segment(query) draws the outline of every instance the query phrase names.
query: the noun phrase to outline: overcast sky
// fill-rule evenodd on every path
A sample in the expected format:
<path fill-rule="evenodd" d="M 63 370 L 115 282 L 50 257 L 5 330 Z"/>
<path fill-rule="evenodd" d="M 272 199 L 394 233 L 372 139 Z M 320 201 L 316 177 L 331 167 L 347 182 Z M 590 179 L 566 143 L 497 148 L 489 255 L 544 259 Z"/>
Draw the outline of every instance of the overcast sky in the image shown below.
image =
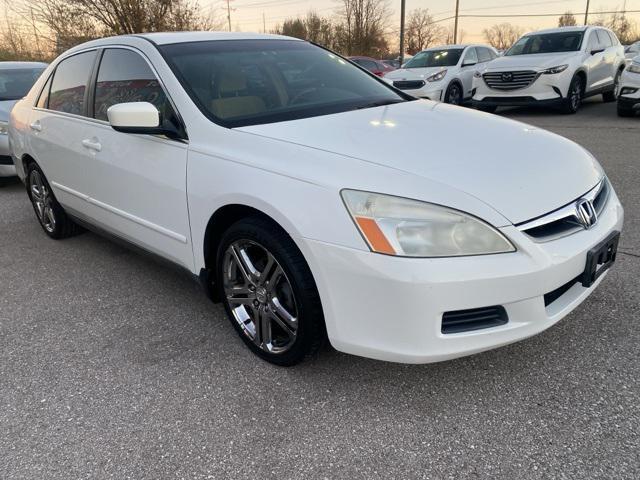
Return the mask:
<path fill-rule="evenodd" d="M 336 0 L 231 0 L 232 12 L 232 28 L 244 31 L 263 31 L 263 15 L 267 31 L 287 18 L 305 14 L 308 10 L 314 10 L 324 17 L 333 15 L 339 4 Z M 460 0 L 460 14 L 491 15 L 546 14 L 561 13 L 570 9 L 573 13 L 583 12 L 577 16 L 581 24 L 587 0 Z M 504 18 L 460 18 L 460 28 L 466 32 L 465 41 L 482 41 L 482 29 L 496 23 L 508 22 L 519 25 L 526 30 L 557 26 L 557 17 Z M 449 17 L 454 14 L 455 0 L 406 0 L 406 7 L 408 12 L 416 8 L 427 8 L 436 19 Z M 591 0 L 590 11 L 594 12 L 594 18 L 599 11 L 611 11 L 621 9 L 626 2 L 626 10 L 640 10 L 640 0 L 629 0 L 609 1 Z M 219 17 L 226 19 L 226 0 L 199 0 L 204 9 L 215 11 Z M 400 0 L 390 0 L 389 5 L 392 12 L 390 30 L 399 31 L 399 20 Z M 635 13 L 628 16 L 640 23 L 640 13 Z M 449 27 L 451 21 L 441 23 Z"/>

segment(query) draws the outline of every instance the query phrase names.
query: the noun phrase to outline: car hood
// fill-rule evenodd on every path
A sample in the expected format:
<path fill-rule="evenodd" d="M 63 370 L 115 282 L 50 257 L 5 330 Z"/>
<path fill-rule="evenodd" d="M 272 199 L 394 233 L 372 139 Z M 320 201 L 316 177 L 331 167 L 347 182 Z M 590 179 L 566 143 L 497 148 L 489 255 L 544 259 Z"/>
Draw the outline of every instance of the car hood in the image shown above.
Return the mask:
<path fill-rule="evenodd" d="M 578 52 L 563 52 L 559 53 L 504 56 L 496 58 L 488 64 L 487 69 L 491 71 L 496 70 L 500 71 L 519 68 L 530 68 L 536 70 L 540 70 L 568 63 L 571 58 L 575 56 Z"/>
<path fill-rule="evenodd" d="M 583 148 L 564 138 L 543 130 L 482 112 L 420 100 L 391 105 L 285 122 L 242 127 L 236 130 L 329 152 L 398 170 L 438 182 L 471 195 L 487 204 L 515 224 L 546 214 L 578 198 L 598 183 L 603 173 L 597 161 Z M 402 196 L 404 192 L 397 191 L 391 193 Z M 429 200 L 428 190 L 422 199 Z M 342 188 L 351 187 L 346 180 Z"/>
<path fill-rule="evenodd" d="M 424 68 L 400 69 L 392 71 L 386 74 L 384 78 L 395 81 L 398 80 L 424 80 L 428 77 L 432 75 L 445 69 L 445 67 L 430 67 L 428 68 Z"/>

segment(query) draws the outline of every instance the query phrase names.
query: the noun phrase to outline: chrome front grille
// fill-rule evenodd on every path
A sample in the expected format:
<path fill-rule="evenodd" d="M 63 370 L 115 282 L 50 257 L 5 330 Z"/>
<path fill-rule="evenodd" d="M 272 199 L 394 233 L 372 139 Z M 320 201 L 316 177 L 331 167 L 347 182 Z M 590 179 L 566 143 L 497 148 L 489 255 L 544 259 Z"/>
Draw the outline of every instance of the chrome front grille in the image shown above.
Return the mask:
<path fill-rule="evenodd" d="M 538 72 L 527 70 L 529 71 L 518 71 L 488 72 L 483 75 L 483 79 L 489 88 L 502 91 L 511 91 L 525 88 L 531 85 L 539 76 Z"/>
<path fill-rule="evenodd" d="M 576 201 L 541 217 L 516 225 L 518 229 L 529 236 L 537 242 L 545 242 L 566 236 L 585 229 L 580 221 Z M 597 186 L 580 198 L 591 201 L 598 217 L 601 214 L 605 207 L 611 191 L 611 186 L 605 177 Z"/>

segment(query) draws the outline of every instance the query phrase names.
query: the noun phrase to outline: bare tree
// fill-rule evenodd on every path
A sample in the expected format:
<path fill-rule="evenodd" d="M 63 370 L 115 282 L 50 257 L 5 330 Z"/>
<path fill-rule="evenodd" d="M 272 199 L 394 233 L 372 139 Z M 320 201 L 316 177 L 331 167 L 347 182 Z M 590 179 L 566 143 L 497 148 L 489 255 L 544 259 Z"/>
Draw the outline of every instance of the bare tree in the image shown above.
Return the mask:
<path fill-rule="evenodd" d="M 638 30 L 637 24 L 626 16 L 625 12 L 618 12 L 613 14 L 612 14 L 609 20 L 606 24 L 616 35 L 622 44 L 630 44 L 640 39 L 640 34 Z"/>
<path fill-rule="evenodd" d="M 348 55 L 367 55 L 377 57 L 385 55 L 388 51 L 388 44 L 384 33 L 390 16 L 388 4 L 388 0 L 338 0 L 341 6 L 337 15 L 341 26 L 340 30 L 344 36 L 339 42 L 343 45 L 344 53 Z"/>
<path fill-rule="evenodd" d="M 509 23 L 503 23 L 501 24 L 497 24 L 487 29 L 483 29 L 483 34 L 487 42 L 495 48 L 499 50 L 505 50 L 512 46 L 520 37 L 523 32 L 522 28 L 513 25 Z"/>
<path fill-rule="evenodd" d="M 429 14 L 428 9 L 416 9 L 409 13 L 406 30 L 407 52 L 412 55 L 436 43 L 441 41 L 445 35 L 444 28 L 433 21 L 433 17 Z"/>
<path fill-rule="evenodd" d="M 558 24 L 559 27 L 570 26 L 576 26 L 577 22 L 576 18 L 571 11 L 568 11 L 559 17 Z"/>
<path fill-rule="evenodd" d="M 444 43 L 447 44 L 453 44 L 455 36 L 454 33 L 454 27 L 452 26 L 445 30 Z M 465 30 L 458 28 L 457 37 L 456 41 L 460 44 L 464 43 L 464 39 L 466 38 L 467 33 Z"/>

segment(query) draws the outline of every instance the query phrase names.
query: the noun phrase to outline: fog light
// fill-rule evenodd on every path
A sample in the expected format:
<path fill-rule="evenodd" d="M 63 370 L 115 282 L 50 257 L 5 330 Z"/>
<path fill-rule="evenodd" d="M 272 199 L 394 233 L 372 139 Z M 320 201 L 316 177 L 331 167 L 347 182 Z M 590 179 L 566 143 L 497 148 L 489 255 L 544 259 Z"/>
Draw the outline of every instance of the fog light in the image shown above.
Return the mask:
<path fill-rule="evenodd" d="M 623 87 L 620 92 L 620 95 L 624 95 L 633 94 L 637 92 L 638 90 L 638 88 L 627 87 Z"/>

